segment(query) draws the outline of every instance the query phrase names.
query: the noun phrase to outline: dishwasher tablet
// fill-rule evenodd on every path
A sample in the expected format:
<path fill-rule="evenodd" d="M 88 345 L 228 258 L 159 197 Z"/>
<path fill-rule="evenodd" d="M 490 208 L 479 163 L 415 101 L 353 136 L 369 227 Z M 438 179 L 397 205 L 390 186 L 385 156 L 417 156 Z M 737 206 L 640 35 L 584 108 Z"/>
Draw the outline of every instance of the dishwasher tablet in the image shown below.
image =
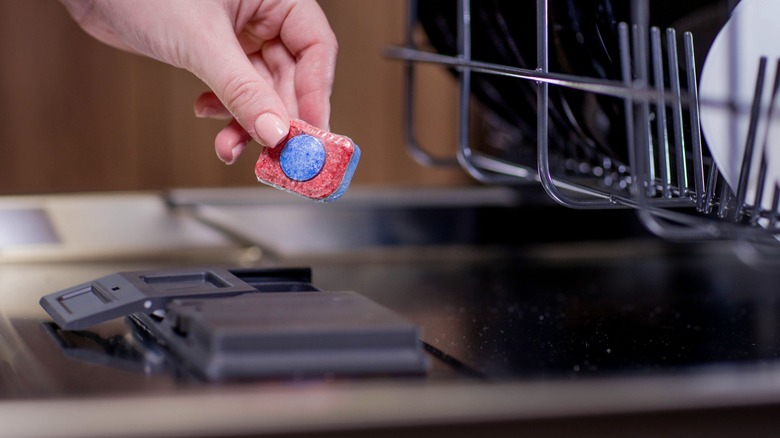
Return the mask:
<path fill-rule="evenodd" d="M 300 120 L 292 120 L 290 130 L 286 138 L 276 148 L 263 148 L 255 168 L 255 173 L 259 181 L 277 188 L 320 202 L 331 202 L 342 196 L 348 188 L 360 157 L 360 149 L 351 139 L 312 126 Z"/>

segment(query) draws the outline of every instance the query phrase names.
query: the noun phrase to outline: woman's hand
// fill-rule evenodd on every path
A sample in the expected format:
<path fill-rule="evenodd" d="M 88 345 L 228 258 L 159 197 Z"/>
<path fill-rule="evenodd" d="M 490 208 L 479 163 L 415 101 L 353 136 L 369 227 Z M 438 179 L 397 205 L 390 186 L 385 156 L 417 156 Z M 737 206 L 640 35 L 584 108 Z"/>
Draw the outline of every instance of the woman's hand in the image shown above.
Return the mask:
<path fill-rule="evenodd" d="M 86 32 L 103 42 L 120 49 L 144 55 L 190 71 L 200 78 L 212 91 L 201 95 L 194 104 L 197 116 L 233 119 L 215 138 L 215 147 L 218 157 L 227 164 L 233 163 L 251 139 L 266 147 L 274 147 L 287 135 L 291 118 L 298 118 L 323 129 L 329 130 L 330 98 L 335 69 L 337 42 L 324 14 L 315 0 L 61 0 L 73 17 Z"/>

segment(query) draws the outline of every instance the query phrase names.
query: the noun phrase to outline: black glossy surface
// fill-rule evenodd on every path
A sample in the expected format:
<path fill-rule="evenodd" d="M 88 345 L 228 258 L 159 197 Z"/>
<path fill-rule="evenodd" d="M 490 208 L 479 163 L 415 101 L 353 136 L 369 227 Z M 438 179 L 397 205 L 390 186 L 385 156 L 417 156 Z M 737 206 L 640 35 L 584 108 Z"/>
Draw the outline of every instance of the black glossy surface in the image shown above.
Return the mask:
<path fill-rule="evenodd" d="M 462 362 L 476 374 L 491 378 L 586 377 L 620 374 L 651 374 L 684 371 L 700 366 L 774 361 L 780 352 L 779 293 L 780 274 L 749 269 L 719 246 L 674 246 L 652 241 L 624 241 L 601 246 L 527 247 L 491 260 L 467 261 L 419 261 L 412 263 L 360 264 L 350 267 L 349 285 L 413 318 L 423 327 L 425 342 L 442 353 Z M 343 266 L 315 266 L 315 279 L 323 287 L 347 287 Z"/>

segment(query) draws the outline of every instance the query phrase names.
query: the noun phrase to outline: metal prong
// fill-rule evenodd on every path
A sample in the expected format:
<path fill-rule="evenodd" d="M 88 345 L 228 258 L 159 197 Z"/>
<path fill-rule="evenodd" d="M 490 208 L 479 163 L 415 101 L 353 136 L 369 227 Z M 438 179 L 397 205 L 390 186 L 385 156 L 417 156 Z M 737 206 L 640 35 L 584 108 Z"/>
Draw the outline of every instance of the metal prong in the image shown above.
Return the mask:
<path fill-rule="evenodd" d="M 772 207 L 769 217 L 769 230 L 776 230 L 778 223 L 778 208 L 780 208 L 780 187 L 776 184 L 774 184 Z"/>
<path fill-rule="evenodd" d="M 655 90 L 658 94 L 655 105 L 656 109 L 656 137 L 658 144 L 658 154 L 661 184 L 663 197 L 667 198 L 671 198 L 670 182 L 670 158 L 669 143 L 667 130 L 666 106 L 664 97 L 665 89 L 663 67 L 663 60 L 661 42 L 660 29 L 656 27 L 651 27 L 651 43 L 652 61 Z"/>
<path fill-rule="evenodd" d="M 707 184 L 707 190 L 705 198 L 704 213 L 709 213 L 712 211 L 712 207 L 714 199 L 715 188 L 717 183 L 719 173 L 716 165 L 712 164 L 710 168 L 710 172 Z"/>
<path fill-rule="evenodd" d="M 766 73 L 767 57 L 762 57 L 759 62 L 759 67 L 755 87 L 755 91 L 751 108 L 749 127 L 744 151 L 736 197 L 737 201 L 733 219 L 738 222 L 742 217 L 742 207 L 745 201 L 749 180 L 751 164 L 757 132 L 758 123 L 761 111 L 761 100 L 763 92 Z"/>
<path fill-rule="evenodd" d="M 717 215 L 721 220 L 727 218 L 729 203 L 732 196 L 732 192 L 730 187 L 724 180 L 721 190 L 720 198 L 719 202 L 720 202 Z"/>
<path fill-rule="evenodd" d="M 777 60 L 775 71 L 775 76 L 772 89 L 770 105 L 767 111 L 767 124 L 765 125 L 763 141 L 761 145 L 761 160 L 757 184 L 756 196 L 755 197 L 751 220 L 751 225 L 757 225 L 761 213 L 762 201 L 766 179 L 768 171 L 767 154 L 769 135 L 776 108 L 776 102 L 780 88 L 780 60 Z"/>
<path fill-rule="evenodd" d="M 632 183 L 632 187 L 636 189 L 638 179 L 637 170 L 637 163 L 636 152 L 633 101 L 627 97 L 624 101 L 624 105 L 627 141 L 628 145 L 628 156 Z M 633 83 L 633 77 L 631 63 L 629 28 L 626 23 L 620 23 L 618 28 L 619 32 L 619 41 L 622 81 L 626 87 L 632 87 Z"/>
<path fill-rule="evenodd" d="M 765 181 L 767 173 L 767 163 L 766 156 L 763 154 L 759 169 L 758 182 L 751 212 L 750 224 L 754 226 L 758 224 L 758 221 L 761 215 L 761 202 L 764 191 L 764 186 L 763 182 Z"/>
<path fill-rule="evenodd" d="M 637 182 L 641 189 L 643 184 L 646 195 L 650 197 L 655 196 L 655 171 L 654 152 L 650 122 L 649 102 L 643 99 L 636 104 L 638 111 L 635 111 L 636 146 L 642 149 L 637 149 L 638 168 L 641 173 Z M 632 28 L 633 58 L 634 72 L 637 81 L 636 88 L 647 89 L 649 81 L 647 61 L 647 43 L 644 31 L 645 27 L 634 24 Z"/>
<path fill-rule="evenodd" d="M 697 200 L 697 208 L 700 212 L 704 210 L 705 195 L 704 174 L 702 152 L 701 123 L 699 109 L 695 57 L 694 53 L 693 36 L 690 32 L 684 32 L 684 39 L 687 77 L 688 81 L 687 85 L 690 102 L 689 110 L 690 114 L 692 149 L 694 164 L 694 184 Z"/>
<path fill-rule="evenodd" d="M 667 45 L 668 65 L 670 85 L 674 100 L 672 108 L 673 118 L 672 116 L 673 125 L 675 159 L 677 174 L 677 181 L 680 197 L 686 197 L 689 189 L 688 184 L 688 172 L 686 159 L 685 140 L 683 134 L 683 110 L 679 72 L 678 53 L 676 36 L 676 32 L 672 27 L 666 30 L 667 38 Z"/>

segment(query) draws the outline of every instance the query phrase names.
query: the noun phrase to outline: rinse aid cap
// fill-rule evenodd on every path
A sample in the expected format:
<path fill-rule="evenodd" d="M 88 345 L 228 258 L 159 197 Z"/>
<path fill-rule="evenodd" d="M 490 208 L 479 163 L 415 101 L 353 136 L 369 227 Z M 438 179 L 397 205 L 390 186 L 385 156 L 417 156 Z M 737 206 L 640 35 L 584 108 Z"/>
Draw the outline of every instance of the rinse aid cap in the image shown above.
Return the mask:
<path fill-rule="evenodd" d="M 254 170 L 259 181 L 277 188 L 320 202 L 328 202 L 336 200 L 344 194 L 350 183 L 360 157 L 360 149 L 351 139 L 314 127 L 300 120 L 292 120 L 290 130 L 286 138 L 276 148 L 263 148 Z"/>
<path fill-rule="evenodd" d="M 192 372 L 208 381 L 241 380 L 251 378 L 298 378 L 306 376 L 353 376 L 424 375 L 429 368 L 430 362 L 420 338 L 420 328 L 401 315 L 353 291 L 323 291 L 311 284 L 311 269 L 303 267 L 250 269 L 242 268 L 207 267 L 117 272 L 43 296 L 39 303 L 55 322 L 43 326 L 57 339 L 65 340 L 60 333 L 67 331 L 90 340 L 88 349 L 80 350 L 78 343 L 63 342 L 59 343 L 68 353 L 89 352 L 89 357 L 95 357 L 92 327 L 116 318 L 126 317 L 133 334 L 142 334 L 142 344 L 165 352 L 166 364 L 175 374 Z M 101 360 L 100 364 L 109 365 L 111 361 Z"/>

